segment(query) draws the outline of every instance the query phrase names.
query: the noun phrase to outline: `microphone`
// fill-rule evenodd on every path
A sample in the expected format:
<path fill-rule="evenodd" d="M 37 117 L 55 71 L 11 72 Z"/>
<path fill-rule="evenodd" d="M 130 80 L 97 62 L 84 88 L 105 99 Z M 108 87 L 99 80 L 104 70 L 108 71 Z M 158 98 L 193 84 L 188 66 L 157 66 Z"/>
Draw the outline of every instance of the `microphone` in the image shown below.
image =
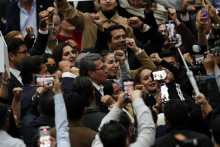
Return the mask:
<path fill-rule="evenodd" d="M 201 44 L 196 44 L 192 46 L 193 52 L 198 53 L 203 52 L 207 49 L 207 45 Z"/>

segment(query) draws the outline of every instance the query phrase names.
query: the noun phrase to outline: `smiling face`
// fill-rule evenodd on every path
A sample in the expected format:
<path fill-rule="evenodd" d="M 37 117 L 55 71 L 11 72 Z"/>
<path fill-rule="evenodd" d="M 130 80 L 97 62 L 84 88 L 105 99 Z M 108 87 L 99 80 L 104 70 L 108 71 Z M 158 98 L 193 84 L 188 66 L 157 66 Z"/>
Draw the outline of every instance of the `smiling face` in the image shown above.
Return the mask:
<path fill-rule="evenodd" d="M 118 63 L 115 58 L 113 53 L 109 54 L 105 57 L 105 59 L 104 63 L 106 66 L 108 77 L 116 77 L 118 69 L 119 64 Z"/>
<path fill-rule="evenodd" d="M 108 12 L 114 11 L 114 10 L 117 5 L 117 4 L 116 0 L 100 0 L 99 3 L 100 6 L 103 11 Z"/>
<path fill-rule="evenodd" d="M 151 72 L 153 72 L 149 69 L 144 69 L 140 74 L 140 83 L 144 85 L 145 89 L 150 93 L 151 93 L 157 90 L 157 82 L 152 80 L 151 76 Z"/>
<path fill-rule="evenodd" d="M 117 83 L 114 83 L 112 84 L 113 88 L 113 92 L 112 97 L 116 102 L 118 99 L 119 95 L 123 92 L 119 85 Z"/>
<path fill-rule="evenodd" d="M 76 51 L 77 50 L 75 50 L 71 47 L 68 45 L 63 48 L 62 60 L 65 61 L 70 61 L 71 62 L 71 66 L 73 67 L 75 62 L 76 56 L 77 58 Z"/>
<path fill-rule="evenodd" d="M 108 42 L 108 45 L 109 49 L 114 50 L 112 51 L 119 50 L 125 51 L 127 50 L 126 41 L 125 39 L 127 38 L 126 33 L 123 29 L 119 29 L 111 31 L 111 37 L 112 35 L 111 42 Z"/>

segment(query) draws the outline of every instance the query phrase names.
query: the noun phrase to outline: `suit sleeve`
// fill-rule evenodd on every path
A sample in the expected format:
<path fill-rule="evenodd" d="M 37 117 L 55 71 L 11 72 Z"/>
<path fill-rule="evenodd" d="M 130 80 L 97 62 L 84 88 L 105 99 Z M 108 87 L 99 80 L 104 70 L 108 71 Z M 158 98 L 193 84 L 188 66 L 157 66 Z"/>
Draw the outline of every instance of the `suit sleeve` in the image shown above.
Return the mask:
<path fill-rule="evenodd" d="M 48 39 L 48 34 L 41 34 L 39 31 L 35 42 L 33 46 L 29 51 L 29 53 L 31 56 L 36 55 L 42 55 L 45 51 Z"/>

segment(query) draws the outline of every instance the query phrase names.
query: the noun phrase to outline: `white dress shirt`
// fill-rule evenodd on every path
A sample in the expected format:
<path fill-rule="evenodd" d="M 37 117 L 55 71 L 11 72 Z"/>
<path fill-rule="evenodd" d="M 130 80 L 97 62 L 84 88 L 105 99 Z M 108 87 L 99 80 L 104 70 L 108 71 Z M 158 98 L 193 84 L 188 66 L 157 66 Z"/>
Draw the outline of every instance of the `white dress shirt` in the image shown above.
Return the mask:
<path fill-rule="evenodd" d="M 20 75 L 20 71 L 12 68 L 9 68 L 11 73 L 16 77 L 19 82 L 23 85 L 22 80 Z"/>
<path fill-rule="evenodd" d="M 95 88 L 99 91 L 102 96 L 104 96 L 104 89 L 103 91 L 104 88 L 101 84 L 100 86 L 93 82 L 92 82 Z"/>

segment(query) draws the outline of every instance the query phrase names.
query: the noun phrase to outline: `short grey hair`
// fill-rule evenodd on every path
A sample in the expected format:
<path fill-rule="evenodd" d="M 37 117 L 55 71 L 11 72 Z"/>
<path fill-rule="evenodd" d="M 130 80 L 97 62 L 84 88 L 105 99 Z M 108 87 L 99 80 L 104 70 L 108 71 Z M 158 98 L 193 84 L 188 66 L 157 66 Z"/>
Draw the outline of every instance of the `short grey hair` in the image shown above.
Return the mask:
<path fill-rule="evenodd" d="M 88 54 L 81 58 L 80 62 L 79 63 L 79 68 L 80 76 L 89 76 L 88 73 L 88 71 L 92 71 L 96 69 L 96 66 L 95 61 L 102 60 L 102 58 L 99 54 L 95 53 L 88 53 Z"/>

